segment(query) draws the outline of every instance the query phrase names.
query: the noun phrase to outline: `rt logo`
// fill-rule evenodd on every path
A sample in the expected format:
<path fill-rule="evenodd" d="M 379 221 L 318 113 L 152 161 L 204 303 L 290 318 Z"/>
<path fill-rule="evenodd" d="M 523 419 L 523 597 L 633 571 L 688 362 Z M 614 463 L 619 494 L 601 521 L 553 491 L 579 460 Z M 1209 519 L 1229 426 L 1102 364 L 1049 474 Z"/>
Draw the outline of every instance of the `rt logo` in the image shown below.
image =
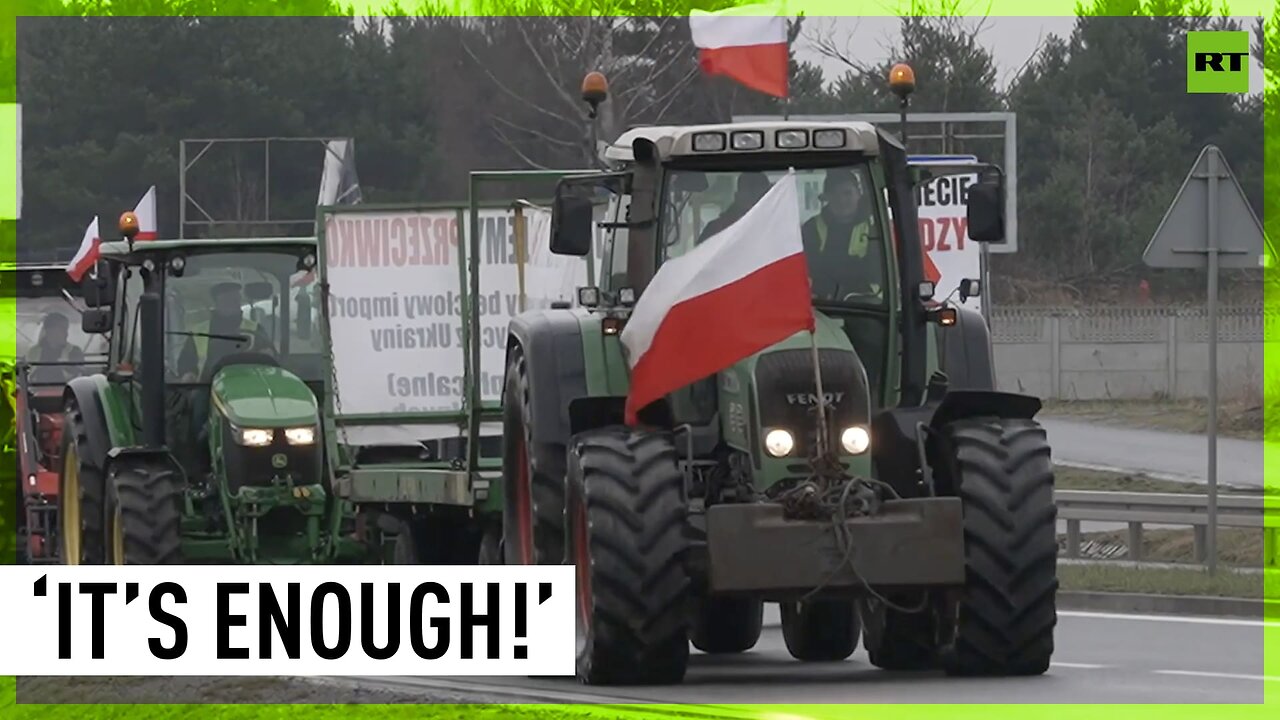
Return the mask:
<path fill-rule="evenodd" d="M 1195 31 L 1187 33 L 1187 93 L 1244 94 L 1249 92 L 1250 33 L 1246 31 Z"/>

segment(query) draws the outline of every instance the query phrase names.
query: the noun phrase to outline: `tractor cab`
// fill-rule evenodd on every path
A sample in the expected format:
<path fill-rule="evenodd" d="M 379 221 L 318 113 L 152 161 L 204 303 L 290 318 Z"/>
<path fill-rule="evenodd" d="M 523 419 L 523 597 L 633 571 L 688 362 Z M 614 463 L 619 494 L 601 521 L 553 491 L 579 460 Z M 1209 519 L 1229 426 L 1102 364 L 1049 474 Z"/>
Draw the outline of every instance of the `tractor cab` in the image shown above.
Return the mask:
<path fill-rule="evenodd" d="M 322 514 L 331 510 L 322 491 L 323 448 L 318 399 L 323 396 L 327 359 L 315 338 L 313 297 L 308 288 L 316 262 L 315 238 L 217 239 L 133 241 L 131 219 L 122 217 L 122 240 L 102 244 L 95 275 L 86 280 L 86 332 L 110 333 L 108 373 L 112 402 L 133 415 L 135 432 L 112 437 L 112 445 L 140 447 L 178 468 L 189 483 L 185 491 L 200 525 L 223 539 L 183 548 L 196 556 L 224 554 L 229 543 L 234 556 L 249 561 L 275 552 L 316 557 L 326 551 L 319 544 Z M 259 538 L 259 518 L 273 516 L 274 540 Z"/>

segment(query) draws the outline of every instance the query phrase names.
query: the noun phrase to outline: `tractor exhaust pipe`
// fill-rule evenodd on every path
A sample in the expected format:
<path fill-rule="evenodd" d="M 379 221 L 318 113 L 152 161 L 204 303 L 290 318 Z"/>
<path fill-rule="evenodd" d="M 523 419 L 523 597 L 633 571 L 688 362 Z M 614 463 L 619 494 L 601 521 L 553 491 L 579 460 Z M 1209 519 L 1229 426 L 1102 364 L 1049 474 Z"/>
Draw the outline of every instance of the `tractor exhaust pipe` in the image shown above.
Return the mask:
<path fill-rule="evenodd" d="M 150 331 L 142 332 L 140 365 L 141 375 L 141 405 L 143 440 L 146 448 L 157 449 L 165 446 L 165 407 L 164 384 L 165 379 L 163 333 L 163 318 L 160 295 L 154 290 L 142 293 L 139 301 L 140 323 Z"/>

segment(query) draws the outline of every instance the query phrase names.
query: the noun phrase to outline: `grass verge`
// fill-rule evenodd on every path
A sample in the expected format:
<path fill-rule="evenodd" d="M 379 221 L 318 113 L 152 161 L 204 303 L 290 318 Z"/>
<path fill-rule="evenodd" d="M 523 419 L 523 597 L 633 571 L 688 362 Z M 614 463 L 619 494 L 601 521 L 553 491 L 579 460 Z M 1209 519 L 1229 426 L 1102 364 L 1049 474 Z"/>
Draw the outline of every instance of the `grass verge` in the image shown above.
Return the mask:
<path fill-rule="evenodd" d="M 1246 574 L 1220 569 L 1216 575 L 1210 576 L 1207 571 L 1198 569 L 1138 568 L 1126 565 L 1075 565 L 1059 564 L 1058 573 L 1061 591 L 1116 592 L 1184 596 L 1204 596 L 1255 599 L 1280 599 L 1280 571 Z"/>
<path fill-rule="evenodd" d="M 1208 413 L 1207 403 L 1202 400 L 1138 400 L 1092 401 L 1044 401 L 1042 415 L 1066 417 L 1114 426 L 1202 434 L 1207 433 Z M 1261 402 L 1222 401 L 1219 408 L 1218 431 L 1221 436 L 1260 441 L 1264 436 L 1264 410 Z"/>
<path fill-rule="evenodd" d="M 1207 486 L 1199 483 L 1152 478 L 1142 474 L 1118 473 L 1055 465 L 1055 487 L 1061 490 L 1075 490 L 1195 494 L 1207 494 Z M 1225 494 L 1280 494 L 1280 489 L 1269 487 L 1264 489 L 1254 488 L 1241 488 L 1220 484 L 1219 492 Z"/>

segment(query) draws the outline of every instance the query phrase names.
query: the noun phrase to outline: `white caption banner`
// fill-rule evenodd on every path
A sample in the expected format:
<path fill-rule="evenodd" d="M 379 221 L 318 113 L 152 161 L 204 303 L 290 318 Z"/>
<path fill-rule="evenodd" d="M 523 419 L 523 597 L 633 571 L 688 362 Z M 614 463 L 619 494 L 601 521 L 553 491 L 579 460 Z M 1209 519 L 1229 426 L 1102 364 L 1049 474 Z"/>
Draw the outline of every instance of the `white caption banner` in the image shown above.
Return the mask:
<path fill-rule="evenodd" d="M 0 610 L 4 617 L 21 617 L 0 647 L 0 674 L 55 676 L 531 676 L 572 676 L 575 670 L 574 568 L 564 566 L 191 566 L 6 566 L 0 576 Z"/>

